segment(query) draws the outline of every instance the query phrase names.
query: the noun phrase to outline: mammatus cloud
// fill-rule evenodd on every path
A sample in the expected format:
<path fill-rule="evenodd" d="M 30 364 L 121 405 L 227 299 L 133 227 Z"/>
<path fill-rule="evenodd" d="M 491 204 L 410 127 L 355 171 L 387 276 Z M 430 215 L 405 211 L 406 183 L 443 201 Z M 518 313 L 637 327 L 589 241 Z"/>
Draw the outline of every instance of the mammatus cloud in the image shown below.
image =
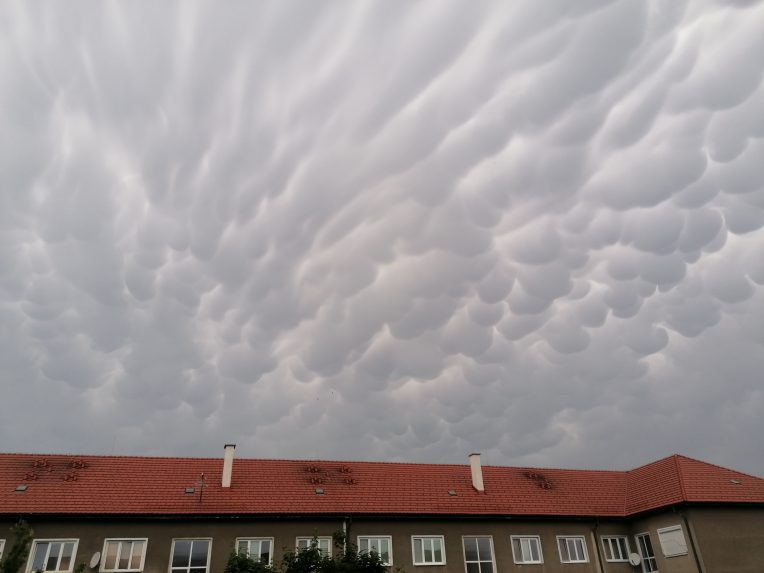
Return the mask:
<path fill-rule="evenodd" d="M 11 450 L 217 455 L 224 441 L 237 441 L 243 455 L 460 461 L 468 451 L 481 450 L 489 463 L 627 467 L 676 451 L 762 474 L 764 335 L 764 59 L 764 5 L 759 2 L 442 2 L 321 3 L 281 2 L 220 6 L 214 3 L 77 3 L 58 6 L 17 3 L 0 23 L 0 314 L 0 448 Z"/>

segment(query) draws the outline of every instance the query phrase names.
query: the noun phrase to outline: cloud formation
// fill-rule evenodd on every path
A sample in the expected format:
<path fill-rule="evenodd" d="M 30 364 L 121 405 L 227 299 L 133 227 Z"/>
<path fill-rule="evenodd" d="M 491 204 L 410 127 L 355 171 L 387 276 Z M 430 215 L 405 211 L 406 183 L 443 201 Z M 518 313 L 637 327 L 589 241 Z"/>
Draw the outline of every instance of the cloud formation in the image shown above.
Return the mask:
<path fill-rule="evenodd" d="M 75 3 L 64 6 L 17 3 L 0 25 L 0 304 L 0 449 L 15 450 L 218 455 L 223 442 L 236 441 L 245 456 L 462 461 L 467 452 L 480 449 L 488 462 L 626 468 L 675 451 L 764 475 L 760 438 L 764 430 L 764 113 L 764 4 L 758 2 L 529 1 L 511 3 L 410 2 L 344 3 L 279 2 L 222 6 L 212 3 Z"/>

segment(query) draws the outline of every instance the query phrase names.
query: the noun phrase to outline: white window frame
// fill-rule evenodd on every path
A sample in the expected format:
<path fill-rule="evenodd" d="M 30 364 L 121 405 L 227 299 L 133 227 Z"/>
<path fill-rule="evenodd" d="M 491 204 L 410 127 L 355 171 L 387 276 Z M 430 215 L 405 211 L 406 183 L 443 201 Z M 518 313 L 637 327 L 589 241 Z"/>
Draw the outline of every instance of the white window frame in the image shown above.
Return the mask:
<path fill-rule="evenodd" d="M 172 541 L 168 567 L 168 573 L 173 573 L 174 570 L 180 570 L 182 569 L 189 573 L 191 568 L 200 568 L 191 566 L 189 561 L 189 565 L 183 568 L 179 567 L 173 568 L 172 564 L 176 542 L 181 541 L 208 541 L 207 561 L 205 566 L 207 573 L 209 573 L 212 548 L 213 538 L 209 537 L 183 537 L 179 538 L 173 538 Z"/>
<path fill-rule="evenodd" d="M 148 542 L 148 538 L 128 538 L 106 538 L 104 541 L 99 569 L 102 572 L 121 572 L 136 572 L 143 571 L 145 563 L 145 559 Z M 105 567 L 107 552 L 107 547 L 108 543 L 120 543 L 117 552 L 117 557 L 116 564 L 118 565 L 120 560 L 121 546 L 121 542 L 136 542 L 137 540 L 144 543 L 139 568 L 132 568 L 120 569 L 118 566 L 113 569 L 108 569 Z M 132 554 L 132 546 L 131 548 L 131 556 Z"/>
<path fill-rule="evenodd" d="M 642 559 L 642 563 L 641 565 L 643 573 L 658 573 L 657 558 L 655 552 L 655 548 L 652 542 L 649 532 L 643 532 L 635 534 L 635 542 L 637 546 L 637 550 Z M 639 542 L 639 537 L 645 536 L 649 541 L 653 552 L 653 556 L 646 556 L 643 552 L 641 544 Z M 652 562 L 651 569 L 647 567 L 648 562 Z"/>
<path fill-rule="evenodd" d="M 388 562 L 383 562 L 383 566 L 392 566 L 394 562 L 393 551 L 392 536 L 388 535 L 359 535 L 357 538 L 357 545 L 359 553 L 361 553 L 361 540 L 363 539 L 368 541 L 371 540 L 375 540 L 378 542 L 382 540 L 386 540 L 388 544 L 388 552 L 389 558 Z"/>
<path fill-rule="evenodd" d="M 678 524 L 656 529 L 658 538 L 664 557 L 668 558 L 686 555 L 688 555 L 689 551 L 686 538 L 681 524 Z M 662 534 L 673 532 L 674 531 L 680 531 L 684 545 L 684 551 L 667 553 Z"/>
<path fill-rule="evenodd" d="M 542 547 L 540 537 L 539 535 L 511 535 L 510 538 L 514 564 L 543 564 L 544 560 Z M 535 541 L 538 550 L 539 558 L 538 560 L 533 560 L 529 554 L 529 560 L 525 560 L 522 554 L 523 552 L 523 541 Z M 514 540 L 519 540 L 521 547 L 521 555 L 516 555 Z"/>
<path fill-rule="evenodd" d="M 444 536 L 440 535 L 412 535 L 411 539 L 412 541 L 412 561 L 415 566 L 446 565 L 445 545 Z M 424 560 L 425 551 L 424 550 L 424 541 L 427 540 L 434 541 L 436 540 L 440 542 L 441 561 L 434 561 L 428 562 Z M 422 554 L 423 562 L 417 562 L 416 559 L 415 545 L 417 540 L 422 541 Z M 435 548 L 433 544 L 432 552 L 433 550 L 433 559 L 435 554 Z"/>
<path fill-rule="evenodd" d="M 477 563 L 482 572 L 482 568 L 481 564 L 487 562 L 486 560 L 480 560 L 478 554 L 478 561 L 468 561 L 466 555 L 466 548 L 464 543 L 466 539 L 488 539 L 490 548 L 492 569 L 493 573 L 497 573 L 495 552 L 492 535 L 463 535 L 462 538 L 463 562 L 464 562 L 465 573 L 467 573 L 467 567 L 468 563 Z"/>
<path fill-rule="evenodd" d="M 55 543 L 72 543 L 74 544 L 69 568 L 64 570 L 58 568 L 60 565 L 61 555 L 59 555 L 57 566 L 57 568 L 53 570 L 49 570 L 43 569 L 43 571 L 54 571 L 57 573 L 65 573 L 73 571 L 75 564 L 79 540 L 80 539 L 68 538 L 43 538 L 39 539 L 33 539 L 28 558 L 26 572 L 30 573 L 33 571 L 32 567 L 37 547 L 41 543 L 49 543 L 45 558 L 43 561 L 46 565 L 50 549 L 50 544 Z"/>
<path fill-rule="evenodd" d="M 5 543 L 5 539 L 0 539 L 0 559 L 2 559 L 4 550 Z"/>
<path fill-rule="evenodd" d="M 325 556 L 332 557 L 333 537 L 329 536 L 301 536 L 296 538 L 295 546 L 297 550 L 305 549 L 300 547 L 300 543 L 307 541 L 307 548 L 309 548 L 314 538 L 319 542 L 319 551 Z M 325 554 L 323 549 L 321 549 L 320 544 L 323 540 L 327 543 L 327 549 Z"/>
<path fill-rule="evenodd" d="M 235 549 L 236 553 L 239 553 L 239 542 L 248 542 L 248 547 L 251 542 L 259 542 L 268 541 L 270 544 L 269 558 L 267 564 L 267 565 L 271 566 L 273 561 L 274 543 L 274 537 L 237 537 L 235 540 Z M 247 553 L 248 557 L 253 558 L 248 548 Z M 262 562 L 259 558 L 258 560 Z"/>
<path fill-rule="evenodd" d="M 628 536 L 616 535 L 609 535 L 605 536 L 601 536 L 601 540 L 606 561 L 609 562 L 628 562 L 629 560 L 630 548 Z M 618 541 L 623 539 L 627 553 L 620 558 L 608 558 L 608 554 L 615 557 L 615 552 L 612 551 L 613 547 L 618 548 L 618 554 L 621 554 L 621 549 Z"/>
<path fill-rule="evenodd" d="M 560 556 L 561 563 L 566 564 L 587 563 L 589 562 L 588 551 L 585 536 L 581 535 L 560 535 L 556 537 L 558 549 Z M 568 543 L 569 540 L 580 540 L 583 551 L 583 559 L 572 559 L 564 560 L 561 547 L 561 542 L 565 542 L 569 558 L 571 554 L 570 547 Z"/>

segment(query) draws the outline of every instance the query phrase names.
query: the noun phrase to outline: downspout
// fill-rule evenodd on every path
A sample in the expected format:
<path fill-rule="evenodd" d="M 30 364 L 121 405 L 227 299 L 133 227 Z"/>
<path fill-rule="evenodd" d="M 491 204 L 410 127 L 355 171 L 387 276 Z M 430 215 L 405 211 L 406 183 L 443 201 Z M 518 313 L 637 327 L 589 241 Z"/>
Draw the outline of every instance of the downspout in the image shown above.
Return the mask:
<path fill-rule="evenodd" d="M 592 541 L 595 547 L 596 553 L 596 559 L 595 563 L 598 573 L 605 573 L 603 563 L 601 552 L 600 545 L 597 541 L 597 531 L 599 524 L 598 519 L 596 519 L 595 524 L 591 531 Z"/>
<path fill-rule="evenodd" d="M 682 519 L 688 532 L 692 549 L 696 564 L 700 573 L 707 573 L 705 567 L 701 554 L 699 551 L 694 529 L 690 523 L 688 518 L 682 510 L 677 512 Z"/>
<path fill-rule="evenodd" d="M 349 533 L 349 528 L 351 520 L 351 516 L 345 516 L 342 523 L 343 541 L 343 553 L 346 553 L 349 541 L 348 537 Z"/>

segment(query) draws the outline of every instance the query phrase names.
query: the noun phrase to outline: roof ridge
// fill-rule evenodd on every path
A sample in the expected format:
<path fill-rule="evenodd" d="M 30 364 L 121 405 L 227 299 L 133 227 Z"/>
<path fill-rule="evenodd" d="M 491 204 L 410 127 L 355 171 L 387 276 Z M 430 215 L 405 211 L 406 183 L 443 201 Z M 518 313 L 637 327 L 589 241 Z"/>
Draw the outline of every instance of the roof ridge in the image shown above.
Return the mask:
<path fill-rule="evenodd" d="M 764 477 L 758 476 L 748 473 L 710 462 L 687 456 L 680 454 L 674 454 L 674 457 L 679 458 L 706 465 L 747 477 L 762 481 L 764 481 Z"/>
<path fill-rule="evenodd" d="M 674 464 L 675 469 L 679 483 L 680 491 L 683 501 L 688 501 L 687 495 L 685 490 L 683 474 L 680 468 L 677 454 L 674 454 L 672 457 Z"/>

